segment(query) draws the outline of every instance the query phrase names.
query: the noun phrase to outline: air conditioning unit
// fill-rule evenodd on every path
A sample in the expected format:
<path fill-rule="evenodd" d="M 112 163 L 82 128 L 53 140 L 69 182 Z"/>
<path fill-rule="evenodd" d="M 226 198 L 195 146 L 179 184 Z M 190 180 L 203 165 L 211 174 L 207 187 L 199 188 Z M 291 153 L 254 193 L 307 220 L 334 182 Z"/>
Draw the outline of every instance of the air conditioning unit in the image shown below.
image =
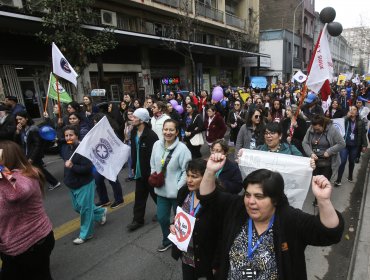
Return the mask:
<path fill-rule="evenodd" d="M 0 6 L 8 6 L 12 7 L 21 8 L 19 9 L 23 8 L 22 0 L 0 0 Z"/>
<path fill-rule="evenodd" d="M 114 12 L 106 10 L 101 10 L 101 22 L 103 25 L 107 25 L 117 27 L 117 17 L 116 12 Z"/>

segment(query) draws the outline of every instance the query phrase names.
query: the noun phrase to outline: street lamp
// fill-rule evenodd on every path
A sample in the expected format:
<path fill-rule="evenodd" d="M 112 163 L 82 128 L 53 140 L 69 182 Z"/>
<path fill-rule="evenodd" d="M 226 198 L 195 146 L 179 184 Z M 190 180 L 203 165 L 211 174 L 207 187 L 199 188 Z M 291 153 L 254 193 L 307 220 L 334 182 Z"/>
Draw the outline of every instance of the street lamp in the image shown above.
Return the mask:
<path fill-rule="evenodd" d="M 293 27 L 292 34 L 293 32 L 292 36 L 293 34 L 292 43 L 292 54 L 291 69 L 292 75 L 293 77 L 294 60 L 294 51 L 295 47 L 294 49 L 295 33 L 295 18 L 296 12 L 298 8 L 305 0 L 302 0 L 295 8 L 293 16 Z"/>

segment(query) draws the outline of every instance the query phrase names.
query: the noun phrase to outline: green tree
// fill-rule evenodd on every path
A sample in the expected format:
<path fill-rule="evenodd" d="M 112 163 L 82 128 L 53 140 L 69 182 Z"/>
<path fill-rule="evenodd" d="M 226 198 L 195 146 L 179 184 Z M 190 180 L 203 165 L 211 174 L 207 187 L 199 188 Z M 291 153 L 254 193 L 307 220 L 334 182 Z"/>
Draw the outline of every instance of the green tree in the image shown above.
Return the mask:
<path fill-rule="evenodd" d="M 92 57 L 98 56 L 108 50 L 113 49 L 118 45 L 112 28 L 108 27 L 101 31 L 93 31 L 83 27 L 83 25 L 99 24 L 99 15 L 93 10 L 94 0 L 42 0 L 38 9 L 44 11 L 42 19 L 43 30 L 35 35 L 42 40 L 45 44 L 51 45 L 52 42 L 55 42 L 62 52 L 68 59 L 78 73 L 81 73 L 89 64 Z"/>

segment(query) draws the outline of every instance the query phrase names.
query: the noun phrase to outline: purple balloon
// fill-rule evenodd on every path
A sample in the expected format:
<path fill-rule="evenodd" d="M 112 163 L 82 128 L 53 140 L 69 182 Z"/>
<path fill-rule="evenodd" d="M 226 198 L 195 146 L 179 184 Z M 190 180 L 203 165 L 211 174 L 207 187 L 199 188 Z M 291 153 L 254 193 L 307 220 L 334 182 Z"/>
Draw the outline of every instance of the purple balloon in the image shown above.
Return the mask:
<path fill-rule="evenodd" d="M 222 100 L 224 96 L 223 93 L 223 89 L 220 87 L 218 86 L 214 88 L 212 92 L 212 99 L 218 102 L 218 101 Z"/>
<path fill-rule="evenodd" d="M 176 107 L 175 105 L 175 110 L 180 114 L 182 114 L 184 110 L 184 109 L 181 105 L 177 105 Z"/>
<path fill-rule="evenodd" d="M 173 99 L 169 101 L 171 104 L 174 109 L 177 105 L 178 107 L 178 102 L 175 100 Z"/>

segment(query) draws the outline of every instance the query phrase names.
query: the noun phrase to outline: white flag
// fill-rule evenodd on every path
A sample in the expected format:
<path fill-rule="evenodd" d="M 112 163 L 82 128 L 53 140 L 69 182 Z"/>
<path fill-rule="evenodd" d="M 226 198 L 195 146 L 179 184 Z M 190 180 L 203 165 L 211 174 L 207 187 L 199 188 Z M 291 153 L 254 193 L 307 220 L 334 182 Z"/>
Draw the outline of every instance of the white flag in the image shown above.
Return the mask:
<path fill-rule="evenodd" d="M 333 125 L 340 133 L 342 136 L 343 138 L 345 135 L 345 123 L 344 118 L 334 118 L 336 119 L 332 119 Z"/>
<path fill-rule="evenodd" d="M 52 46 L 52 52 L 53 72 L 54 74 L 67 80 L 74 84 L 76 88 L 77 86 L 77 77 L 78 75 L 69 63 L 55 44 L 53 41 Z"/>
<path fill-rule="evenodd" d="M 360 78 L 358 74 L 356 74 L 355 78 L 352 79 L 352 83 L 356 83 L 354 84 L 359 85 L 361 83 Z"/>
<path fill-rule="evenodd" d="M 112 181 L 116 181 L 118 174 L 128 159 L 130 154 L 130 147 L 122 142 L 115 134 L 106 117 L 104 117 L 87 133 L 77 148 L 75 152 L 91 160 L 97 171 L 106 178 Z"/>
<path fill-rule="evenodd" d="M 317 48 L 311 67 L 306 83 L 309 89 L 316 93 L 320 93 L 319 92 L 326 80 L 332 81 L 333 77 L 333 64 L 329 46 L 326 29 L 327 29 L 327 24 L 325 24 L 320 37 Z"/>
<path fill-rule="evenodd" d="M 307 75 L 306 75 L 300 70 L 298 71 L 297 71 L 295 75 L 293 77 L 297 82 L 302 83 L 305 81 L 306 81 L 307 77 Z"/>

